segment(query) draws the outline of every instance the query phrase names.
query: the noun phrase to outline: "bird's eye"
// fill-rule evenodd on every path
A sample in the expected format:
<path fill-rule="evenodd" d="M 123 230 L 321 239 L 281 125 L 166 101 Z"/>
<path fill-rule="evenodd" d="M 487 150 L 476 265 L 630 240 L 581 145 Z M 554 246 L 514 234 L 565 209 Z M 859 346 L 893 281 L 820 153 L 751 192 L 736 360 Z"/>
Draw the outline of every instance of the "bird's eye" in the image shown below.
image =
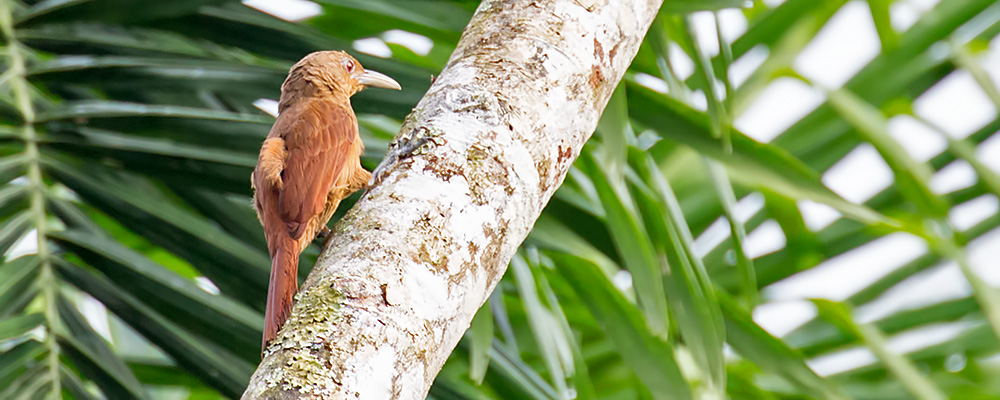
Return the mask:
<path fill-rule="evenodd" d="M 344 65 L 348 72 L 353 72 L 353 71 L 355 67 L 355 63 L 351 60 L 346 60 L 344 63 Z"/>

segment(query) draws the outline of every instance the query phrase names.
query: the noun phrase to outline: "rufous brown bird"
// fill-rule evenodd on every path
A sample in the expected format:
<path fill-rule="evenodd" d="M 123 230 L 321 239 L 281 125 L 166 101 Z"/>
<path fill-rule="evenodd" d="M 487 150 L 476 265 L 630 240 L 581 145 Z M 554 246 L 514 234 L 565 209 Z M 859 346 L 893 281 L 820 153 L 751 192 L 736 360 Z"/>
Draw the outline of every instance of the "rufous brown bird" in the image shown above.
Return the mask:
<path fill-rule="evenodd" d="M 387 76 L 377 72 L 364 69 L 356 59 L 342 51 L 318 51 L 306 56 L 292 67 L 281 88 L 278 117 L 262 146 L 256 167 L 251 176 L 256 211 L 264 230 L 272 263 L 266 306 L 262 351 L 275 336 L 289 315 L 298 286 L 297 273 L 299 255 L 331 218 L 342 199 L 366 185 L 372 175 L 359 164 L 364 145 L 359 135 L 357 120 L 350 102 L 351 96 L 368 86 L 400 90 L 399 84 Z"/>

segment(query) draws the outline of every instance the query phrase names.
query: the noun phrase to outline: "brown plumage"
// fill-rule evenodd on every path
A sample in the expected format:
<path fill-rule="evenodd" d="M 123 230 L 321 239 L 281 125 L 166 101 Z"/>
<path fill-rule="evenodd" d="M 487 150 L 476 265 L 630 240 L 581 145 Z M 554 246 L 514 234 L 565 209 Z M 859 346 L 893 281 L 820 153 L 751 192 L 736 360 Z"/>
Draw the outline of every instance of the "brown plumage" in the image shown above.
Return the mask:
<path fill-rule="evenodd" d="M 309 54 L 293 66 L 281 88 L 279 115 L 262 147 L 251 181 L 254 191 L 254 205 L 264 230 L 272 263 L 266 307 L 262 349 L 274 338 L 289 314 L 298 285 L 297 272 L 299 254 L 328 222 L 342 199 L 365 186 L 372 175 L 359 164 L 364 145 L 358 134 L 357 122 L 349 97 L 368 86 L 399 89 L 398 83 L 386 76 L 373 71 L 365 71 L 353 57 L 341 51 L 322 51 Z"/>

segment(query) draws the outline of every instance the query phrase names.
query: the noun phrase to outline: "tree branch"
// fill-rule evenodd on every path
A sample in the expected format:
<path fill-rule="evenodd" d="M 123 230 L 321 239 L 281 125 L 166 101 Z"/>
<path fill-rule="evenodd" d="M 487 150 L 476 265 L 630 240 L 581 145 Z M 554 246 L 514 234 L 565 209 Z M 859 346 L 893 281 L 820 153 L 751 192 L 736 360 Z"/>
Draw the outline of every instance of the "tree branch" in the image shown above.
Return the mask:
<path fill-rule="evenodd" d="M 335 226 L 333 237 L 301 290 L 291 316 L 253 376 L 243 398 L 303 398 L 424 399 L 437 373 L 502 275 L 508 263 L 595 128 L 608 99 L 630 63 L 662 0 L 485 0 L 476 12 L 445 69 L 403 124 L 400 138 L 430 139 L 417 155 L 391 163 L 382 183 L 375 187 Z"/>

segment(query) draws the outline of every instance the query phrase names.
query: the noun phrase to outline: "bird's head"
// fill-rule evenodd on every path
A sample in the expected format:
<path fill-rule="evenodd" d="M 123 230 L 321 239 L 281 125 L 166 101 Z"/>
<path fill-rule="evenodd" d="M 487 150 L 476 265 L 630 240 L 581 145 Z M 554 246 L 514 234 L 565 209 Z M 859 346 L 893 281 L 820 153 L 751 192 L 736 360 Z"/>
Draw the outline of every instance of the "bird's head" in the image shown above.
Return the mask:
<path fill-rule="evenodd" d="M 317 51 L 307 55 L 299 61 L 291 68 L 288 76 L 282 86 L 282 104 L 294 98 L 306 96 L 330 96 L 347 98 L 367 87 L 375 87 L 400 90 L 400 85 L 390 77 L 375 71 L 365 70 L 357 60 L 345 52 L 341 51 Z"/>

